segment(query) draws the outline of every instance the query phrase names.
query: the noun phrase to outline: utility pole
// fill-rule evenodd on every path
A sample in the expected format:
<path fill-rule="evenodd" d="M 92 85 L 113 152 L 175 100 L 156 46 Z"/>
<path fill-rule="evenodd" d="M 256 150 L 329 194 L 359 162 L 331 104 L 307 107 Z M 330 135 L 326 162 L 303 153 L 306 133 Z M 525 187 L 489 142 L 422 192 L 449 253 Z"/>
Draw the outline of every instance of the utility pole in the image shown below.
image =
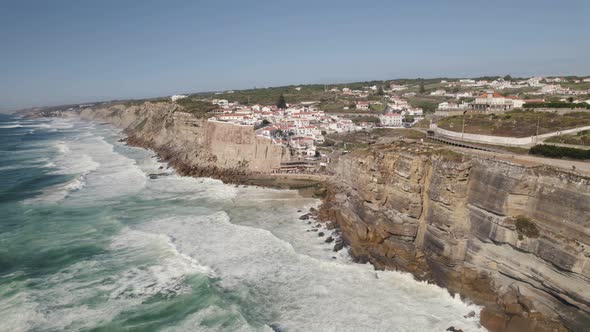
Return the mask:
<path fill-rule="evenodd" d="M 536 128 L 535 143 L 537 143 L 538 139 L 539 131 L 539 127 L 540 117 L 541 116 L 537 115 L 537 123 Z"/>
<path fill-rule="evenodd" d="M 465 126 L 465 115 L 467 111 L 465 111 L 463 112 L 462 123 L 462 129 L 461 138 L 463 141 L 464 136 Z"/>

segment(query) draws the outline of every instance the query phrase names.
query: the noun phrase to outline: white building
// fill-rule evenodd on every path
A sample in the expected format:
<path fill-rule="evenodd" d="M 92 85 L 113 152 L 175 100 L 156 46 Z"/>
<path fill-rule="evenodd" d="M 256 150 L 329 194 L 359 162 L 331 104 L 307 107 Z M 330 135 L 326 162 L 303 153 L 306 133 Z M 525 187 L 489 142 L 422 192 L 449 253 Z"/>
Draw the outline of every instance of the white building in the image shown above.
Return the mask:
<path fill-rule="evenodd" d="M 360 110 L 368 110 L 370 105 L 368 101 L 359 101 L 357 102 L 356 103 L 356 108 Z"/>
<path fill-rule="evenodd" d="M 178 100 L 183 99 L 188 97 L 185 95 L 174 95 L 170 97 L 170 98 L 172 102 L 176 102 Z"/>
<path fill-rule="evenodd" d="M 516 108 L 520 108 L 524 105 L 524 101 L 514 96 L 505 97 L 493 91 L 488 91 L 475 98 L 477 99 L 472 103 L 472 107 L 477 110 L 510 110 Z"/>
<path fill-rule="evenodd" d="M 380 114 L 379 118 L 381 125 L 388 127 L 400 127 L 402 126 L 403 118 L 401 114 L 397 113 L 389 113 L 381 115 Z"/>

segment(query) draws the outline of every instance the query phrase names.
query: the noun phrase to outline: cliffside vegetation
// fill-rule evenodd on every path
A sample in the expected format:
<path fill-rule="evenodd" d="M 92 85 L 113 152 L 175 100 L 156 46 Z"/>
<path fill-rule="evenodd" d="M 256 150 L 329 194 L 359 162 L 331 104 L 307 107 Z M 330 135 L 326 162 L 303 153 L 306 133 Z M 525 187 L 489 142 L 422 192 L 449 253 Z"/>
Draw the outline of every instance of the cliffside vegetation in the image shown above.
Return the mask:
<path fill-rule="evenodd" d="M 518 233 L 518 237 L 521 241 L 525 236 L 531 238 L 535 238 L 539 237 L 539 231 L 534 222 L 530 218 L 523 216 L 518 216 L 515 223 L 516 229 Z"/>
<path fill-rule="evenodd" d="M 324 91 L 324 85 L 305 85 L 300 87 L 300 90 L 295 89 L 299 86 L 288 86 L 265 88 L 258 88 L 242 90 L 238 90 L 231 92 L 227 92 L 216 94 L 211 93 L 197 96 L 201 98 L 205 97 L 219 99 L 225 99 L 231 101 L 237 101 L 242 104 L 249 105 L 258 104 L 271 105 L 276 104 L 279 99 L 283 95 L 287 103 L 295 103 L 305 101 L 317 101 L 333 99 L 333 94 Z"/>
<path fill-rule="evenodd" d="M 558 143 L 576 145 L 590 146 L 590 130 L 585 130 L 574 134 L 555 136 L 550 138 L 545 141 L 547 142 Z"/>
<path fill-rule="evenodd" d="M 547 102 L 543 103 L 531 103 L 533 104 L 528 103 L 524 105 L 524 108 L 568 108 L 572 109 L 577 108 L 583 108 L 590 109 L 590 104 L 584 103 L 561 102 L 560 102 Z"/>
<path fill-rule="evenodd" d="M 330 134 L 325 138 L 325 142 L 322 147 L 325 150 L 346 150 L 350 151 L 360 149 L 364 149 L 373 144 L 381 142 L 384 138 L 386 140 L 415 139 L 421 139 L 426 137 L 426 135 L 419 131 L 411 129 L 393 128 L 378 128 L 376 129 L 351 132 Z"/>
<path fill-rule="evenodd" d="M 193 97 L 189 97 L 187 98 L 181 99 L 176 102 L 182 107 L 182 111 L 193 114 L 196 118 L 209 117 L 207 113 L 217 108 L 217 106 L 212 104 L 209 102 L 200 100 L 199 98 Z"/>
<path fill-rule="evenodd" d="M 590 159 L 590 150 L 579 149 L 575 148 L 558 146 L 552 145 L 543 144 L 534 146 L 530 150 L 530 154 L 539 155 L 552 158 L 566 158 L 579 159 L 583 160 Z"/>

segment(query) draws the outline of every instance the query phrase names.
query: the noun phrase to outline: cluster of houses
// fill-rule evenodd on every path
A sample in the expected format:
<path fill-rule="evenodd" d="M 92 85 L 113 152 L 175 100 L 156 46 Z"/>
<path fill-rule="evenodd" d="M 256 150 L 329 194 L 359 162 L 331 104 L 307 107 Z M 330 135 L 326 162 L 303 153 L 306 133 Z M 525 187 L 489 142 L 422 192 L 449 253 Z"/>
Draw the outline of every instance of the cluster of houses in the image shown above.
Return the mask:
<path fill-rule="evenodd" d="M 492 90 L 488 90 L 475 97 L 474 102 L 466 102 L 446 101 L 438 104 L 437 115 L 451 115 L 457 111 L 473 110 L 486 111 L 506 111 L 514 109 L 522 108 L 525 103 L 530 103 L 543 102 L 543 100 L 525 100 L 513 95 L 504 96 Z"/>
<path fill-rule="evenodd" d="M 250 125 L 255 126 L 257 135 L 271 139 L 273 143 L 288 147 L 300 157 L 310 157 L 317 156 L 316 145 L 324 142 L 324 135 L 331 133 L 348 132 L 373 127 L 373 125 L 368 123 L 355 124 L 352 120 L 329 114 L 317 109 L 313 103 L 302 103 L 298 105 L 289 105 L 283 110 L 274 105 L 269 106 L 257 105 L 249 106 L 240 104 L 236 102 L 232 103 L 225 100 L 212 100 L 219 108 L 212 112 L 213 116 L 208 120 L 227 122 L 239 125 Z"/>
<path fill-rule="evenodd" d="M 487 88 L 495 90 L 533 88 L 537 89 L 536 91 L 532 91 L 527 94 L 549 94 L 572 95 L 582 95 L 589 94 L 590 90 L 573 89 L 561 86 L 560 83 L 570 82 L 564 78 L 554 77 L 556 78 L 533 77 L 527 79 L 514 81 L 501 78 L 492 81 L 484 80 L 463 79 L 456 82 L 447 83 L 451 86 L 458 86 L 466 88 Z M 585 83 L 590 82 L 590 78 L 585 78 L 583 79 L 576 79 L 570 83 Z M 444 90 L 438 90 L 430 94 L 448 96 Z"/>
<path fill-rule="evenodd" d="M 412 107 L 408 101 L 402 97 L 390 96 L 385 112 L 379 116 L 380 124 L 384 127 L 400 127 L 405 126 L 409 127 L 424 118 L 424 113 L 422 108 Z"/>
<path fill-rule="evenodd" d="M 446 101 L 438 104 L 437 115 L 443 116 L 456 114 L 460 111 L 470 110 L 489 111 L 503 111 L 522 108 L 524 104 L 539 103 L 545 102 L 540 95 L 585 95 L 590 94 L 590 90 L 574 89 L 564 87 L 559 83 L 572 82 L 562 78 L 557 77 L 553 78 L 533 77 L 527 79 L 514 81 L 501 78 L 492 81 L 484 80 L 462 79 L 457 82 L 449 82 L 447 86 L 459 86 L 463 88 L 487 88 L 488 90 L 478 95 L 474 95 L 470 92 L 456 93 L 458 94 L 447 93 L 443 88 L 430 93 L 432 96 L 441 96 L 454 98 L 457 100 Z M 534 90 L 526 93 L 532 96 L 536 95 L 540 98 L 532 99 L 525 99 L 511 95 L 505 96 L 498 93 L 497 90 L 512 89 L 519 89 L 522 88 L 534 88 Z M 590 78 L 574 79 L 573 83 L 590 82 Z M 472 102 L 459 101 L 465 98 L 474 99 Z M 440 82 L 448 83 L 445 80 Z M 567 101 L 564 96 L 563 101 Z"/>
<path fill-rule="evenodd" d="M 395 93 L 401 91 L 408 89 L 409 87 L 392 83 L 387 90 L 383 90 L 382 101 L 370 100 L 361 100 L 370 94 L 378 90 L 378 86 L 373 86 L 367 87 L 362 90 L 351 90 L 347 88 L 340 90 L 337 87 L 330 89 L 331 92 L 340 92 L 344 95 L 357 97 L 358 98 L 354 103 L 354 110 L 360 112 L 365 112 L 371 110 L 372 105 L 385 105 L 384 110 L 378 115 L 380 125 L 384 127 L 395 127 L 410 126 L 414 124 L 418 121 L 424 119 L 423 108 L 412 107 L 408 101 L 403 97 L 407 97 L 405 93 L 402 98 Z M 346 106 L 343 110 L 350 110 Z M 410 96 L 416 95 L 412 93 Z"/>

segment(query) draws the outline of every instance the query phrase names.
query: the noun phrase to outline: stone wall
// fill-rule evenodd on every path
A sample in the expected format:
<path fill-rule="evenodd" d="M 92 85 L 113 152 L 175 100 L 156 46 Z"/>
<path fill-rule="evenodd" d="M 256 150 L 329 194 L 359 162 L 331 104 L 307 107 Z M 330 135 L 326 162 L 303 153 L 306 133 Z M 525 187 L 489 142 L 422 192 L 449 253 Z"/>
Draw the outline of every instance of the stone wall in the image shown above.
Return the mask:
<path fill-rule="evenodd" d="M 590 130 L 590 126 L 586 126 L 584 127 L 569 129 L 551 133 L 544 134 L 537 136 L 523 137 L 519 138 L 515 137 L 508 137 L 474 134 L 464 133 L 447 130 L 438 127 L 430 128 L 435 130 L 437 135 L 453 139 L 462 140 L 471 142 L 495 145 L 518 146 L 531 146 L 541 142 L 546 139 L 551 137 L 575 133 L 586 130 Z"/>
<path fill-rule="evenodd" d="M 238 125 L 216 121 L 207 121 L 207 145 L 212 154 L 225 163 L 232 163 L 247 162 L 250 170 L 256 172 L 269 172 L 280 167 L 280 164 L 284 154 L 283 148 L 279 145 L 273 144 L 270 138 L 261 137 L 256 135 L 253 126 L 246 126 Z"/>

